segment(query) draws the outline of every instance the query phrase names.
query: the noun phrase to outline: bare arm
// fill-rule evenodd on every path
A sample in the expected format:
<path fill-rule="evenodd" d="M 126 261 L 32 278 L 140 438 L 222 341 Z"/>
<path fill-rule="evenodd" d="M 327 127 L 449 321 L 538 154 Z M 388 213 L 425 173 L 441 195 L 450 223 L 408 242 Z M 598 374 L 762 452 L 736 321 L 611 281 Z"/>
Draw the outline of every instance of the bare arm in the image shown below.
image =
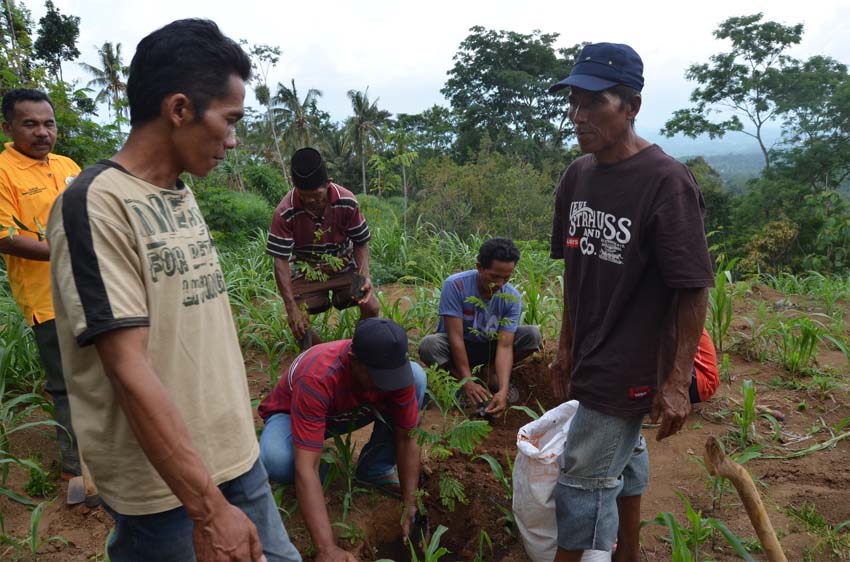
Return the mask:
<path fill-rule="evenodd" d="M 361 244 L 355 244 L 353 249 L 354 257 L 358 267 L 358 272 L 365 277 L 369 278 L 369 266 L 370 256 L 368 242 L 365 242 Z"/>
<path fill-rule="evenodd" d="M 682 428 L 691 408 L 689 393 L 693 363 L 705 321 L 709 291 L 706 287 L 698 289 L 681 289 L 677 290 L 676 331 L 676 352 L 672 371 L 662 383 L 653 401 L 651 418 L 654 422 L 660 418 L 661 422 L 656 438 L 659 441 L 677 432 Z"/>
<path fill-rule="evenodd" d="M 283 300 L 287 315 L 287 320 L 296 340 L 300 342 L 309 326 L 309 321 L 305 314 L 300 310 L 296 301 L 292 287 L 291 276 L 291 267 L 289 261 L 279 257 L 274 257 L 274 273 L 277 286 Z"/>
<path fill-rule="evenodd" d="M 360 304 L 367 302 L 371 296 L 372 286 L 369 270 L 369 264 L 370 258 L 368 242 L 360 244 L 354 244 L 354 257 L 358 267 L 358 273 L 363 276 L 366 280 L 362 288 L 363 290 L 363 295 L 357 302 Z"/>
<path fill-rule="evenodd" d="M 49 261 L 50 252 L 48 243 L 31 237 L 18 234 L 12 238 L 6 237 L 0 240 L 0 253 L 11 255 L 35 261 Z"/>
<path fill-rule="evenodd" d="M 305 523 L 316 548 L 316 562 L 356 562 L 356 558 L 350 553 L 338 547 L 335 542 L 331 524 L 324 498 L 319 472 L 321 453 L 302 449 L 295 447 L 295 480 L 296 494 Z"/>
<path fill-rule="evenodd" d="M 515 335 L 513 332 L 500 331 L 498 339 L 494 363 L 495 367 L 495 372 L 498 382 L 498 391 L 494 394 L 491 402 L 486 411 L 488 414 L 497 414 L 503 411 L 507 405 L 507 396 L 510 380 L 511 371 L 513 366 L 513 346 Z"/>
<path fill-rule="evenodd" d="M 396 429 L 394 433 L 398 468 L 403 506 L 406 511 L 403 515 L 402 522 L 403 537 L 408 537 L 416 511 L 416 492 L 418 485 L 420 466 L 420 449 L 415 439 L 411 435 L 411 431 Z"/>
<path fill-rule="evenodd" d="M 472 377 L 469 361 L 464 342 L 463 333 L 463 321 L 460 317 L 447 316 L 443 316 L 445 326 L 448 338 L 452 361 L 455 368 L 454 375 L 460 380 Z M 488 391 L 475 382 L 470 380 L 464 384 L 464 389 L 468 397 L 475 404 L 487 401 L 490 397 Z"/>
<path fill-rule="evenodd" d="M 567 398 L 570 381 L 572 364 L 572 343 L 573 339 L 572 328 L 570 321 L 568 297 L 566 279 L 564 279 L 563 304 L 563 311 L 561 328 L 557 352 L 555 360 L 549 365 L 551 378 L 553 394 L 557 400 L 562 401 Z"/>
<path fill-rule="evenodd" d="M 193 538 L 197 559 L 207 561 L 265 560 L 255 527 L 243 512 L 229 503 L 212 480 L 201 459 L 193 448 L 188 430 L 179 412 L 160 381 L 151 364 L 147 349 L 148 329 L 140 327 L 113 330 L 96 338 L 95 345 L 118 402 L 147 458 L 184 506 L 194 523 Z"/>

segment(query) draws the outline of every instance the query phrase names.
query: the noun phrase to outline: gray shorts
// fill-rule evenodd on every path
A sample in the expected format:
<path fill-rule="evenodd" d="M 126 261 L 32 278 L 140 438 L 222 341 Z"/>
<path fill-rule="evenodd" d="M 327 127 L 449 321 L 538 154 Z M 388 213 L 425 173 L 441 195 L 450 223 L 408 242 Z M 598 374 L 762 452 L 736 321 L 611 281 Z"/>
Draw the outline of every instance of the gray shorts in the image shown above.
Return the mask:
<path fill-rule="evenodd" d="M 640 433 L 644 416 L 622 417 L 610 416 L 580 405 L 570 425 L 569 435 L 563 459 L 563 466 L 555 492 L 559 547 L 566 550 L 594 550 L 611 551 L 616 540 L 619 524 L 617 499 L 621 497 L 640 496 L 645 492 L 649 481 L 649 458 L 645 441 Z"/>
<path fill-rule="evenodd" d="M 424 337 L 420 343 L 419 352 L 420 358 L 425 365 L 437 365 L 444 368 L 452 364 L 452 357 L 447 333 L 437 333 Z M 517 328 L 514 339 L 513 346 L 515 361 L 521 357 L 540 348 L 542 339 L 539 327 L 532 325 L 522 325 Z M 465 340 L 465 345 L 471 368 L 480 365 L 489 365 L 495 357 L 496 343 L 479 343 L 475 342 L 471 343 Z"/>

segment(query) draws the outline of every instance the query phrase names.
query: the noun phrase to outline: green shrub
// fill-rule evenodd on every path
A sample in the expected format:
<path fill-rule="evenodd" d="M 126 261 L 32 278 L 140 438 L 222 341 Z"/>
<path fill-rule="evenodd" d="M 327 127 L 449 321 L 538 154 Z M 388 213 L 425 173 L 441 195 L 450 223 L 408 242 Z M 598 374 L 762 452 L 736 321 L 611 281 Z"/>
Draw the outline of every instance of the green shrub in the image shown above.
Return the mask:
<path fill-rule="evenodd" d="M 267 231 L 271 222 L 274 209 L 265 199 L 256 194 L 236 192 L 223 188 L 212 187 L 198 189 L 195 193 L 198 204 L 216 243 L 220 245 L 237 245 L 246 243 L 253 238 L 258 230 Z"/>
<path fill-rule="evenodd" d="M 275 208 L 288 190 L 288 186 L 287 181 L 282 171 L 278 168 L 269 164 L 257 163 L 247 167 L 244 172 L 244 177 L 247 188 L 252 192 L 261 196 Z"/>

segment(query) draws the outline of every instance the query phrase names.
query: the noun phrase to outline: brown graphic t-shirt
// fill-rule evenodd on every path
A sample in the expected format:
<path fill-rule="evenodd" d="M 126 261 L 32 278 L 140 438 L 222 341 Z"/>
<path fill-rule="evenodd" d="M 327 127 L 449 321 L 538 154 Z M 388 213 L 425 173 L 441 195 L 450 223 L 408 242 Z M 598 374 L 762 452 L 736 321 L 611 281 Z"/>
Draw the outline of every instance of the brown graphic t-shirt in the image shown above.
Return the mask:
<path fill-rule="evenodd" d="M 610 415 L 629 416 L 648 413 L 657 387 L 669 374 L 675 349 L 674 299 L 677 289 L 713 286 L 713 270 L 707 247 L 702 218 L 705 206 L 697 184 L 687 167 L 667 155 L 654 144 L 631 157 L 612 165 L 599 165 L 590 154 L 577 159 L 564 174 L 557 189 L 550 256 L 564 259 L 570 320 L 573 331 L 571 397 L 586 406 Z"/>
<path fill-rule="evenodd" d="M 155 371 L 188 428 L 193 445 L 217 485 L 247 472 L 259 456 L 244 366 L 217 253 L 191 190 L 181 184 L 174 189 L 162 189 L 133 176 L 113 162 L 103 161 L 83 171 L 52 207 L 47 234 L 51 249 L 51 280 L 64 372 L 71 402 L 72 416 L 82 455 L 105 502 L 120 514 L 137 515 L 161 512 L 181 505 L 144 455 L 115 397 L 94 345 L 97 336 L 119 328 L 145 326 L 149 329 L 148 353 Z"/>

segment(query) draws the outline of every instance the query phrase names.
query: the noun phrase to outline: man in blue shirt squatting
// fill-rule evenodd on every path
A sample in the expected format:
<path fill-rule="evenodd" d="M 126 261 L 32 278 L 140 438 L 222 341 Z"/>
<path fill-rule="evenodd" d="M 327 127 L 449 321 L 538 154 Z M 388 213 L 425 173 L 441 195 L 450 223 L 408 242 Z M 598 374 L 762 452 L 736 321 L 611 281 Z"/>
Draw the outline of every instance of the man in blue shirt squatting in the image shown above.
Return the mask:
<path fill-rule="evenodd" d="M 438 366 L 448 370 L 460 380 L 470 378 L 463 386 L 467 399 L 473 404 L 489 403 L 484 411 L 492 416 L 504 411 L 509 400 L 511 370 L 515 364 L 540 348 L 541 338 L 539 326 L 519 325 L 521 310 L 521 296 L 513 286 L 508 283 L 520 258 L 520 252 L 510 239 L 494 238 L 485 242 L 480 248 L 475 269 L 451 275 L 443 284 L 439 307 L 440 318 L 437 333 L 425 337 L 421 342 L 419 350 L 420 357 L 425 364 Z M 488 385 L 483 386 L 471 378 L 475 368 L 481 366 L 480 375 Z M 491 397 L 490 389 L 496 389 Z"/>
<path fill-rule="evenodd" d="M 661 440 L 681 430 L 690 410 L 689 391 L 695 355 L 705 320 L 708 290 L 713 283 L 713 270 L 706 243 L 703 222 L 704 203 L 697 184 L 688 168 L 636 134 L 633 124 L 642 104 L 643 62 L 636 52 L 625 44 L 599 43 L 584 46 L 569 76 L 549 89 L 551 93 L 569 87 L 569 112 L 583 156 L 574 161 L 562 176 L 556 194 L 550 256 L 564 260 L 564 310 L 557 356 L 551 367 L 555 398 L 571 397 L 580 403 L 572 423 L 555 496 L 558 533 L 557 562 L 579 562 L 585 550 L 611 551 L 616 540 L 618 544 L 613 561 L 639 561 L 640 502 L 649 480 L 649 457 L 640 429 L 645 415 L 661 422 L 655 438 Z"/>

